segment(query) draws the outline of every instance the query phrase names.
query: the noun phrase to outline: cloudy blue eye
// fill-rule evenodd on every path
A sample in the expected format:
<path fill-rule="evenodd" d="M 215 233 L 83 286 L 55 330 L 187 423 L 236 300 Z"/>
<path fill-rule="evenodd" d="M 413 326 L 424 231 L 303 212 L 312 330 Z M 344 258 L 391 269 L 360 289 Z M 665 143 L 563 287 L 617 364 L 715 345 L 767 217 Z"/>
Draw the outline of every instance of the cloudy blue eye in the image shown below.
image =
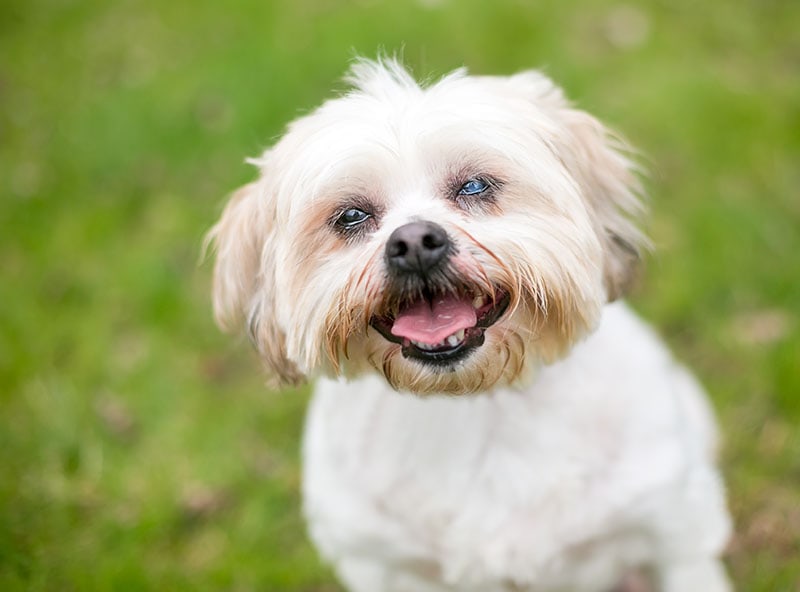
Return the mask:
<path fill-rule="evenodd" d="M 471 179 L 462 185 L 458 191 L 458 195 L 470 196 L 480 194 L 484 192 L 489 188 L 489 184 L 481 179 L 477 178 L 475 179 Z"/>
<path fill-rule="evenodd" d="M 355 227 L 368 220 L 372 215 L 357 208 L 348 208 L 341 213 L 337 218 L 335 222 L 337 225 L 345 229 L 350 229 Z"/>

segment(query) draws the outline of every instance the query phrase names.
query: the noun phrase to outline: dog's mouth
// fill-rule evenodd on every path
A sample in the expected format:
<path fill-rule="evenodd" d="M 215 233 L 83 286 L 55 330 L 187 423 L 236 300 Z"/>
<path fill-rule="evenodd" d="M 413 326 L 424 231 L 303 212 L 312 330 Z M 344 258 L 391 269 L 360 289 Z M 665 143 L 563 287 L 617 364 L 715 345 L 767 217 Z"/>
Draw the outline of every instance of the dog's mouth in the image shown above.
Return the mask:
<path fill-rule="evenodd" d="M 466 357 L 484 343 L 486 329 L 496 323 L 507 310 L 510 300 L 509 292 L 496 287 L 492 294 L 469 291 L 461 293 L 424 293 L 399 306 L 395 314 L 388 312 L 372 317 L 370 324 L 387 340 L 401 345 L 403 356 L 436 365 L 447 366 Z"/>

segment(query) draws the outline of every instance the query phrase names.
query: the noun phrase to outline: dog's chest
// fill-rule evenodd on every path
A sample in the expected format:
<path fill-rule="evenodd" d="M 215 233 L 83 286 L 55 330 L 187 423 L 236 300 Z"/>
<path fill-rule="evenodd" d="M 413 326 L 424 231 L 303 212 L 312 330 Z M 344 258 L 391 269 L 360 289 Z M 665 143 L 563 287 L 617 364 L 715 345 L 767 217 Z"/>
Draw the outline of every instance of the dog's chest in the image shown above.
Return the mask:
<path fill-rule="evenodd" d="M 618 465 L 623 431 L 616 414 L 593 410 L 577 410 L 549 400 L 545 393 L 536 402 L 524 393 L 506 393 L 500 397 L 422 400 L 385 391 L 379 381 L 363 381 L 356 388 L 327 384 L 318 391 L 307 424 L 305 459 L 306 510 L 312 535 L 323 551 L 332 556 L 350 553 L 375 555 L 378 562 L 428 561 L 435 557 L 445 580 L 470 580 L 472 572 L 502 574 L 503 578 L 518 571 L 522 580 L 553 569 L 553 557 L 566 557 L 565 549 L 579 549 L 607 529 L 607 523 L 629 493 L 618 490 L 609 473 Z"/>

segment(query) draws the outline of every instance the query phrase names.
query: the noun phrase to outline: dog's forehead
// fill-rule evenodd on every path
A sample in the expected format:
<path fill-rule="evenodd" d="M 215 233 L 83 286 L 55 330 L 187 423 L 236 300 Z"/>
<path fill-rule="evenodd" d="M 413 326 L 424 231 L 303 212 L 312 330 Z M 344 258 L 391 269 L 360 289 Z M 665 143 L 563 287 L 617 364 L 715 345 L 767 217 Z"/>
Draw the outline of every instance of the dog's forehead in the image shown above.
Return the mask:
<path fill-rule="evenodd" d="M 313 181 L 316 186 L 338 180 L 345 182 L 407 184 L 438 169 L 457 167 L 470 161 L 485 161 L 499 158 L 522 160 L 530 157 L 531 145 L 554 133 L 552 120 L 522 97 L 494 90 L 491 84 L 487 90 L 479 79 L 463 79 L 456 88 L 399 89 L 396 96 L 375 96 L 356 92 L 328 101 L 315 111 L 293 122 L 276 147 L 275 154 L 282 162 L 280 172 L 296 181 Z"/>
<path fill-rule="evenodd" d="M 543 134 L 554 133 L 554 121 L 528 92 L 504 78 L 466 77 L 443 80 L 427 88 L 397 85 L 381 93 L 357 90 L 327 101 L 314 111 L 290 124 L 282 143 L 294 145 L 293 152 L 298 155 L 297 148 L 314 162 L 343 158 L 364 150 L 401 154 L 432 142 L 509 138 L 518 137 L 524 127 L 534 127 Z"/>

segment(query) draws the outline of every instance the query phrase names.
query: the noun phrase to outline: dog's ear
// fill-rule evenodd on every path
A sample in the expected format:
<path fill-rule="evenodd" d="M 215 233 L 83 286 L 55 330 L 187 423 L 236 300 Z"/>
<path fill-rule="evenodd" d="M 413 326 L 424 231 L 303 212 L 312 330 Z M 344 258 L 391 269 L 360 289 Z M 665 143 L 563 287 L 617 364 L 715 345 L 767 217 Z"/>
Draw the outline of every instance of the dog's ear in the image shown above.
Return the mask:
<path fill-rule="evenodd" d="M 609 302 L 622 297 L 630 287 L 635 276 L 643 249 L 647 247 L 647 239 L 635 224 L 645 211 L 641 201 L 642 187 L 639 175 L 640 170 L 632 159 L 632 151 L 623 140 L 614 134 L 592 116 L 571 106 L 560 89 L 550 79 L 538 72 L 532 71 L 513 76 L 512 81 L 525 87 L 527 95 L 534 97 L 537 104 L 556 118 L 565 133 L 558 134 L 552 141 L 558 157 L 579 184 L 591 211 L 596 231 L 604 249 L 604 279 Z"/>
<path fill-rule="evenodd" d="M 208 234 L 207 242 L 216 252 L 212 299 L 217 323 L 225 330 L 234 330 L 246 325 L 251 339 L 261 355 L 270 373 L 270 381 L 276 386 L 283 384 L 298 384 L 305 378 L 286 354 L 285 335 L 278 325 L 276 316 L 275 293 L 274 216 L 269 213 L 272 200 L 261 183 L 256 182 L 244 186 L 235 192 L 226 206 L 220 219 Z"/>
<path fill-rule="evenodd" d="M 629 156 L 630 151 L 624 141 L 614 135 L 596 119 L 583 111 L 566 107 L 561 110 L 561 116 L 571 136 L 564 147 L 564 162 L 581 185 L 584 194 L 592 211 L 596 229 L 604 251 L 604 278 L 608 300 L 612 301 L 625 295 L 635 279 L 642 253 L 647 241 L 635 222 L 643 213 L 644 208 L 639 198 L 642 194 L 641 184 L 635 165 Z"/>

